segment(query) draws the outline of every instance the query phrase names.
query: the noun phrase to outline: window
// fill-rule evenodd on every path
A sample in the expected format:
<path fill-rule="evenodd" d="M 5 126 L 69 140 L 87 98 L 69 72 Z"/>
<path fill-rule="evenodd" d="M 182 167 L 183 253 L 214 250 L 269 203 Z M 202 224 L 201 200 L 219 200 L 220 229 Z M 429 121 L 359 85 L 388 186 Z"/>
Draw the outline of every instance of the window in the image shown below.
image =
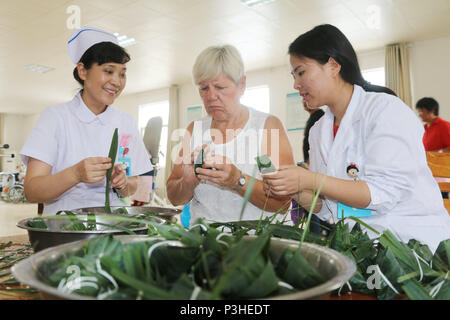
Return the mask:
<path fill-rule="evenodd" d="M 163 121 L 160 143 L 159 152 L 159 168 L 165 168 L 167 149 L 168 132 L 169 112 L 169 100 L 142 105 L 139 106 L 139 130 L 142 137 L 143 137 L 146 126 L 148 122 L 151 118 L 160 116 Z"/>
<path fill-rule="evenodd" d="M 244 94 L 240 100 L 242 104 L 262 112 L 269 113 L 270 111 L 270 100 L 269 87 L 266 85 L 262 86 L 252 87 L 247 88 Z"/>
<path fill-rule="evenodd" d="M 365 70 L 362 71 L 362 76 L 363 74 L 364 79 L 372 84 L 381 86 L 385 86 L 385 70 L 382 66 L 382 68 L 369 69 Z"/>

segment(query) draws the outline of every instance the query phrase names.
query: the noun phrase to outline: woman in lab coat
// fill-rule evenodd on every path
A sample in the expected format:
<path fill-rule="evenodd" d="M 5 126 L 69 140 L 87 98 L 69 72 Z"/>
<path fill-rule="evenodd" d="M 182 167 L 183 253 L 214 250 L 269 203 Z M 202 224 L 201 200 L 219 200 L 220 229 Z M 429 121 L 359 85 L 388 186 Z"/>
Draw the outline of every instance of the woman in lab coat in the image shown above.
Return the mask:
<path fill-rule="evenodd" d="M 336 27 L 329 25 L 320 25 L 300 36 L 290 45 L 289 50 L 294 85 L 310 108 L 328 107 L 325 114 L 312 128 L 310 134 L 310 171 L 300 167 L 282 167 L 275 174 L 263 175 L 265 190 L 274 197 L 290 195 L 309 210 L 313 191 L 322 185 L 321 198 L 314 210 L 320 219 L 335 223 L 343 217 L 356 216 L 380 232 L 388 228 L 403 241 L 413 238 L 427 244 L 433 252 L 442 240 L 450 238 L 450 218 L 444 207 L 439 189 L 427 165 L 425 150 L 422 143 L 423 127 L 413 111 L 398 98 L 387 88 L 369 85 L 362 77 L 355 52 L 345 35 Z M 368 234 L 373 238 L 376 234 L 368 230 Z M 348 220 L 351 228 L 354 224 L 353 220 Z"/>
<path fill-rule="evenodd" d="M 82 88 L 71 101 L 57 106 L 47 108 L 41 115 L 39 120 L 28 137 L 21 151 L 22 160 L 27 166 L 27 170 L 24 185 L 26 197 L 31 202 L 44 203 L 44 215 L 54 214 L 58 211 L 89 207 L 102 206 L 105 202 L 105 173 L 111 166 L 111 160 L 108 156 L 111 142 L 115 128 L 118 128 L 119 144 L 117 162 L 112 171 L 111 185 L 115 190 L 110 201 L 112 206 L 121 206 L 118 195 L 123 197 L 131 195 L 137 190 L 137 176 L 151 170 L 149 157 L 137 128 L 136 121 L 128 114 L 113 107 L 112 103 L 120 95 L 126 84 L 126 64 L 131 58 L 119 44 L 115 36 L 101 30 L 90 28 L 83 28 L 74 33 L 68 42 L 69 54 L 76 67 L 74 71 L 74 77 L 81 84 Z M 122 166 L 125 162 L 129 170 L 128 176 Z"/>

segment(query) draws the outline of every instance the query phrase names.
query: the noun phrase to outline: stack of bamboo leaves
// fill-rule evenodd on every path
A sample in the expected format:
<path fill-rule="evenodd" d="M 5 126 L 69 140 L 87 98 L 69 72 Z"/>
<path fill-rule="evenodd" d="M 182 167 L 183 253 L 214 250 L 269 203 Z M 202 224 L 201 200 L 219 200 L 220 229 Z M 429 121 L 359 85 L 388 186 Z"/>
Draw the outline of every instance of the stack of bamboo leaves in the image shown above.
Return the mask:
<path fill-rule="evenodd" d="M 91 240 L 81 249 L 73 255 L 62 257 L 58 260 L 42 264 L 39 268 L 39 273 L 44 281 L 62 291 L 104 299 L 240 299 L 261 298 L 290 293 L 319 285 L 326 280 L 303 258 L 298 249 L 287 249 L 274 261 L 269 252 L 272 233 L 265 229 L 253 240 L 222 232 L 203 223 L 199 224 L 188 231 L 177 225 L 160 225 L 152 222 L 148 222 L 152 235 L 158 235 L 162 238 L 143 242 L 124 244 L 110 236 L 99 237 Z M 77 285 L 67 277 L 67 269 L 75 267 L 80 269 L 80 277 Z"/>
<path fill-rule="evenodd" d="M 434 254 L 424 245 L 413 239 L 406 244 L 399 241 L 390 231 L 386 231 L 376 239 L 371 239 L 361 230 L 361 225 L 376 232 L 358 219 L 351 231 L 345 218 L 330 229 L 327 238 L 307 232 L 297 226 L 289 226 L 270 217 L 256 221 L 243 221 L 232 223 L 218 223 L 207 225 L 201 222 L 188 230 L 176 224 L 162 225 L 149 221 L 145 222 L 149 227 L 149 235 L 161 237 L 148 242 L 123 244 L 109 236 L 92 239 L 76 254 L 41 266 L 39 272 L 47 283 L 64 291 L 105 299 L 234 299 L 263 298 L 309 288 L 321 283 L 325 280 L 307 263 L 298 250 L 286 250 L 278 261 L 272 261 L 268 253 L 271 237 L 311 242 L 337 250 L 353 260 L 357 266 L 357 271 L 351 279 L 334 294 L 342 294 L 349 291 L 375 295 L 380 299 L 391 299 L 400 295 L 412 299 L 450 299 L 450 239 L 442 241 Z M 77 289 L 70 285 L 66 273 L 69 266 L 78 266 L 81 271 L 81 279 L 90 279 Z M 258 235 L 257 241 L 247 241 L 241 237 L 248 234 Z M 126 221 L 139 221 L 124 217 L 119 217 Z"/>
<path fill-rule="evenodd" d="M 354 260 L 358 268 L 357 272 L 345 288 L 343 288 L 343 292 L 350 290 L 368 294 L 375 294 L 380 299 L 391 299 L 403 293 L 410 299 L 418 300 L 431 299 L 446 300 L 450 299 L 450 244 L 450 239 L 445 240 L 440 243 L 434 255 L 427 246 L 412 238 L 407 244 L 398 240 L 391 231 L 387 230 L 378 238 L 370 240 L 366 233 L 361 231 L 360 223 L 355 225 L 350 232 L 345 220 L 341 220 L 328 238 L 328 245 L 334 249 Z M 368 229 L 370 227 L 364 224 Z"/>
<path fill-rule="evenodd" d="M 316 243 L 333 249 L 345 255 L 354 261 L 357 266 L 357 271 L 348 283 L 334 293 L 339 295 L 349 291 L 373 295 L 382 300 L 405 296 L 410 299 L 427 299 L 450 300 L 450 239 L 442 241 L 433 255 L 428 246 L 421 244 L 418 240 L 411 239 L 407 244 L 400 241 L 388 230 L 375 239 L 370 239 L 366 232 L 362 232 L 361 225 L 378 234 L 378 232 L 360 220 L 350 217 L 357 222 L 351 231 L 345 219 L 341 220 L 329 230 L 328 237 L 322 237 L 310 233 L 306 234 L 306 241 Z M 261 230 L 268 229 L 272 231 L 272 236 L 301 241 L 304 232 L 296 226 L 290 226 L 279 223 L 273 224 L 267 219 L 263 221 L 230 223 L 218 223 L 213 225 L 219 228 L 223 226 L 230 228 L 235 234 L 245 234 L 253 230 L 258 234 Z M 304 223 L 305 219 L 298 223 Z"/>

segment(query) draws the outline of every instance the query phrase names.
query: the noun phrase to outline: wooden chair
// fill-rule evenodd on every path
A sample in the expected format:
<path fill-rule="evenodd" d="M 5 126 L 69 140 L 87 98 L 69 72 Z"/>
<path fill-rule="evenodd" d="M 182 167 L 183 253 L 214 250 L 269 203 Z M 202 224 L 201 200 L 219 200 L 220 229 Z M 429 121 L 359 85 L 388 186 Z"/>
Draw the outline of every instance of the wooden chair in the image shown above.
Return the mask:
<path fill-rule="evenodd" d="M 426 152 L 427 159 L 428 165 L 430 168 L 434 177 L 446 178 L 450 178 L 450 153 Z M 439 187 L 442 192 L 450 192 L 450 182 L 438 182 Z M 450 199 L 444 199 L 444 205 L 450 215 Z"/>

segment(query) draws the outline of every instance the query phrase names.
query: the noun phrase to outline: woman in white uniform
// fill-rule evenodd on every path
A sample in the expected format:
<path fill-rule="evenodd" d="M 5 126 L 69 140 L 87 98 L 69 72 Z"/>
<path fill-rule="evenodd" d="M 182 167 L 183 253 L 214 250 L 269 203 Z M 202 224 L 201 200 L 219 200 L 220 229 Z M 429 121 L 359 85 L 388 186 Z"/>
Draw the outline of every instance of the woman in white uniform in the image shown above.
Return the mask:
<path fill-rule="evenodd" d="M 310 134 L 310 171 L 297 167 L 280 168 L 275 174 L 264 175 L 265 190 L 274 196 L 292 196 L 303 206 L 309 209 L 313 190 L 317 190 L 323 182 L 320 200 L 314 211 L 320 219 L 334 223 L 343 217 L 356 216 L 380 232 L 388 228 L 404 242 L 414 238 L 426 244 L 434 251 L 442 240 L 450 238 L 450 218 L 444 207 L 439 189 L 427 165 L 422 139 L 424 131 L 420 122 L 411 109 L 396 97 L 382 92 L 392 92 L 385 88 L 371 85 L 362 78 L 355 52 L 344 34 L 332 25 L 320 25 L 300 36 L 290 45 L 289 50 L 294 85 L 310 108 L 328 107 L 326 113 L 312 128 Z M 378 235 L 369 231 L 369 236 L 374 237 Z M 354 224 L 353 220 L 348 220 L 351 228 Z"/>
<path fill-rule="evenodd" d="M 117 191 L 112 193 L 111 205 L 120 206 L 119 196 L 125 197 L 133 194 L 137 189 L 136 176 L 152 170 L 149 157 L 132 116 L 113 107 L 114 100 L 120 95 L 126 84 L 126 64 L 130 59 L 129 55 L 118 45 L 116 37 L 104 31 L 90 28 L 84 28 L 74 33 L 68 43 L 70 57 L 75 64 L 74 77 L 82 86 L 82 90 L 69 102 L 56 106 L 47 108 L 41 115 L 39 120 L 27 139 L 21 153 L 22 161 L 28 166 L 24 184 L 26 198 L 31 202 L 44 203 L 44 215 L 54 214 L 60 210 L 69 210 L 87 207 L 102 206 L 105 202 L 106 171 L 111 167 L 111 159 L 107 157 L 115 128 L 118 128 L 119 146 L 115 164 L 111 177 L 111 186 Z M 126 162 L 127 172 L 123 169 Z"/>

